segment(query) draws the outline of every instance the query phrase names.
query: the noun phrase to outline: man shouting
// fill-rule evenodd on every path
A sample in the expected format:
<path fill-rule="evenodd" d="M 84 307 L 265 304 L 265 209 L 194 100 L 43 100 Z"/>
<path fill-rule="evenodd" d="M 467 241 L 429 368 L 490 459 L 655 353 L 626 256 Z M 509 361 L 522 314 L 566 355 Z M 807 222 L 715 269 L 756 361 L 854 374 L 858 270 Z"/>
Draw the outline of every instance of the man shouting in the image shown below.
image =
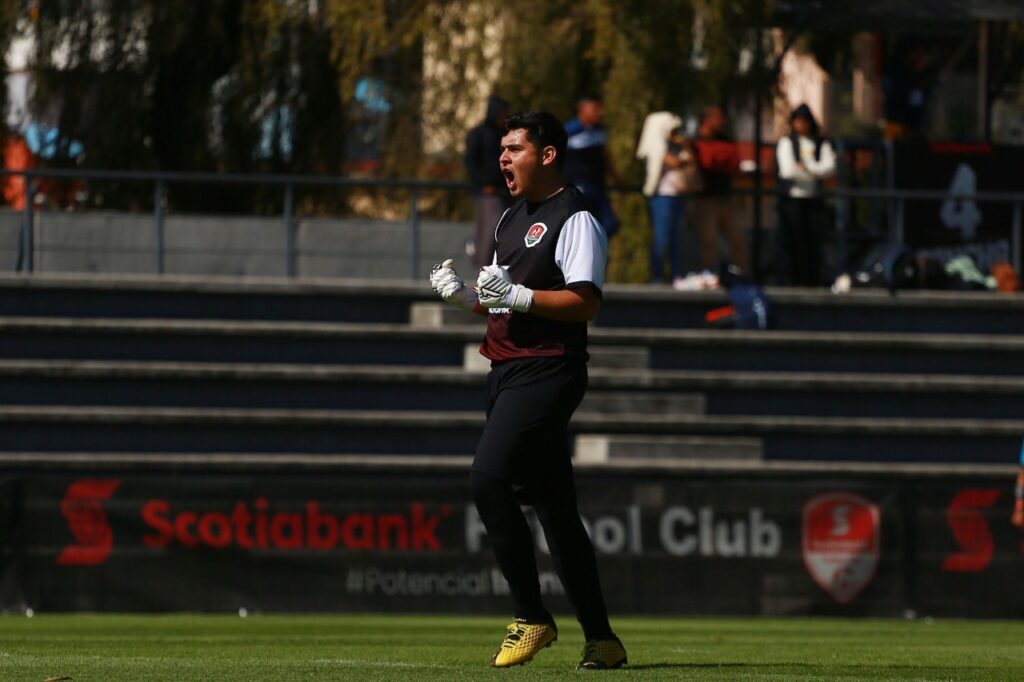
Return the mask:
<path fill-rule="evenodd" d="M 626 652 L 610 626 L 600 585 L 593 546 L 579 517 L 568 433 L 568 423 L 587 387 L 587 322 L 594 319 L 600 307 L 608 240 L 579 190 L 565 182 L 563 169 L 568 136 L 558 119 L 548 112 L 527 112 L 509 116 L 504 126 L 499 164 L 515 204 L 503 214 L 494 231 L 495 262 L 480 270 L 475 291 L 446 262 L 431 274 L 432 287 L 447 303 L 488 316 L 487 332 L 480 352 L 492 362 L 488 380 L 487 420 L 472 464 L 471 481 L 474 499 L 513 599 L 514 620 L 491 662 L 496 668 L 524 664 L 557 639 L 557 626 L 542 601 L 532 535 L 519 503 L 532 504 L 542 525 L 560 578 L 587 639 L 579 669 L 613 669 L 626 663 Z"/>

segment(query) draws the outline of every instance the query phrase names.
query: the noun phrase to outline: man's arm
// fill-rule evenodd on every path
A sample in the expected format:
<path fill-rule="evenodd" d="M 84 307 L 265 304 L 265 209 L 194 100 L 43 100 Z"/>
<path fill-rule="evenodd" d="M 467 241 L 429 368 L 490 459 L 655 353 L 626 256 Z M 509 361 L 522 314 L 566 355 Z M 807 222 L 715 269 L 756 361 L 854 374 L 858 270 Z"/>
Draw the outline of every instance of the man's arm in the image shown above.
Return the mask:
<path fill-rule="evenodd" d="M 805 166 L 809 174 L 819 179 L 824 179 L 834 174 L 836 167 L 836 156 L 831 144 L 826 140 L 822 145 L 820 151 L 820 157 L 817 161 L 813 158 L 808 160 Z"/>
<path fill-rule="evenodd" d="M 578 287 L 578 288 L 555 291 L 534 291 L 533 302 L 530 313 L 550 319 L 569 322 L 588 321 L 595 319 L 601 304 L 601 299 L 594 288 L 589 286 Z"/>

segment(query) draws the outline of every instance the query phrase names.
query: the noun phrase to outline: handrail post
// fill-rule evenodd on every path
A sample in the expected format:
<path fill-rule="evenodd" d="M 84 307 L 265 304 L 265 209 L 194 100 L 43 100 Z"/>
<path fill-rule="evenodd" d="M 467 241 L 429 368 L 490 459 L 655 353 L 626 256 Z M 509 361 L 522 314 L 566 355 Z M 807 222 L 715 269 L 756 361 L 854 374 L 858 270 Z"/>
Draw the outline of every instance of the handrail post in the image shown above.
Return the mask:
<path fill-rule="evenodd" d="M 163 180 L 157 180 L 154 193 L 154 213 L 155 229 L 156 251 L 156 264 L 157 274 L 163 275 L 165 271 L 165 251 L 164 228 L 164 212 L 163 208 L 164 190 L 164 184 Z"/>
<path fill-rule="evenodd" d="M 835 218 L 833 227 L 836 241 L 836 256 L 838 271 L 842 273 L 847 271 L 849 224 L 849 199 L 844 191 L 847 187 L 846 166 L 846 146 L 844 141 L 841 137 L 837 142 L 836 156 L 838 160 L 836 177 L 837 183 L 835 199 Z"/>
<path fill-rule="evenodd" d="M 33 209 L 34 195 L 32 174 L 26 171 L 23 175 L 24 181 L 24 193 L 25 199 L 23 213 L 23 219 L 21 235 L 21 244 L 16 271 L 23 271 L 29 273 L 34 272 L 34 216 Z"/>
<path fill-rule="evenodd" d="M 1022 207 L 1022 202 L 1019 200 L 1014 202 L 1013 207 L 1012 232 L 1011 246 L 1012 250 L 1011 257 L 1011 261 L 1015 272 L 1020 273 L 1021 269 Z"/>
<path fill-rule="evenodd" d="M 893 236 L 892 243 L 899 245 L 904 244 L 904 218 L 905 200 L 902 195 L 901 195 L 896 198 L 896 212 L 895 233 Z"/>
<path fill-rule="evenodd" d="M 410 209 L 409 228 L 410 232 L 409 253 L 409 265 L 410 279 L 417 280 L 419 276 L 418 271 L 418 264 L 420 253 L 420 232 L 418 204 L 418 186 L 414 185 L 411 189 L 410 202 L 411 204 Z"/>
<path fill-rule="evenodd" d="M 283 212 L 283 224 L 285 235 L 285 272 L 287 277 L 292 278 L 296 276 L 296 252 L 295 233 L 293 215 L 294 187 L 293 183 L 288 183 L 285 187 L 284 205 Z"/>

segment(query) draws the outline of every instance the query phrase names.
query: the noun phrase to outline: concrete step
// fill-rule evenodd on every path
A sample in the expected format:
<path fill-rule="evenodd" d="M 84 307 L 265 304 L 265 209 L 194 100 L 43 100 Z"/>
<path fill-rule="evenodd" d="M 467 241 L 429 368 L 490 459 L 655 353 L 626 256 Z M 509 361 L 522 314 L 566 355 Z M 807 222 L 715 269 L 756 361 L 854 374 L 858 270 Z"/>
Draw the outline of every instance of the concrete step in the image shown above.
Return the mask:
<path fill-rule="evenodd" d="M 48 407 L 0 407 L 0 452 L 226 452 L 331 454 L 468 455 L 474 452 L 483 422 L 483 412 L 201 409 L 120 407 L 116 408 Z M 570 433 L 634 436 L 692 436 L 760 439 L 765 460 L 975 463 L 1003 463 L 1013 460 L 1018 451 L 1024 420 L 915 420 L 785 417 L 728 417 L 673 415 L 613 415 L 579 411 L 570 424 Z"/>
<path fill-rule="evenodd" d="M 437 300 L 425 279 L 422 283 L 405 280 L 371 279 L 290 279 L 275 277 L 214 277 L 34 273 L 30 276 L 0 273 L 0 316 L 11 317 L 27 316 L 141 319 L 199 319 L 334 322 L 408 323 L 410 304 L 419 301 L 429 302 Z"/>
<path fill-rule="evenodd" d="M 950 333 L 1016 335 L 1024 333 L 1024 296 L 979 292 L 906 291 L 894 296 L 883 290 L 857 290 L 845 295 L 835 295 L 823 288 L 811 289 L 768 287 L 766 292 L 773 305 L 777 328 L 782 330 L 815 331 L 922 333 Z M 611 285 L 606 288 L 597 326 L 618 328 L 644 327 L 700 329 L 705 327 L 704 315 L 710 310 L 728 304 L 724 291 L 681 292 L 641 285 Z"/>
<path fill-rule="evenodd" d="M 215 277 L 37 273 L 30 276 L 0 273 L 0 316 L 15 317 L 27 315 L 118 318 L 228 319 L 408 323 L 412 303 L 438 303 L 426 280 L 411 280 L 255 277 Z M 801 331 L 951 333 L 1021 335 L 1024 331 L 1024 296 L 987 293 L 908 291 L 893 297 L 884 291 L 861 290 L 838 296 L 823 289 L 766 289 L 773 302 L 779 329 Z M 704 329 L 704 313 L 725 303 L 725 292 L 682 292 L 642 285 L 607 284 L 597 327 Z"/>
<path fill-rule="evenodd" d="M 609 390 L 640 389 L 699 393 L 705 397 L 707 413 L 713 415 L 792 415 L 830 417 L 969 418 L 974 419 L 1014 419 L 1024 415 L 1024 377 L 1012 376 L 894 374 L 802 372 L 671 370 L 657 370 L 641 374 L 609 370 L 590 372 L 590 390 Z"/>
<path fill-rule="evenodd" d="M 486 327 L 486 318 L 480 315 L 464 311 L 446 303 L 426 302 L 414 302 L 410 307 L 409 322 L 411 326 L 419 328 L 438 329 L 454 325 L 477 324 L 482 327 Z"/>
<path fill-rule="evenodd" d="M 659 392 L 653 391 L 607 391 L 590 389 L 586 394 L 579 410 L 589 412 L 632 414 L 682 414 L 695 415 L 704 414 L 706 410 L 706 402 L 703 395 L 694 393 Z"/>
<path fill-rule="evenodd" d="M 650 353 L 649 349 L 642 347 L 591 345 L 588 350 L 590 356 L 589 367 L 596 369 L 621 369 L 644 370 L 648 368 L 650 363 Z M 465 345 L 463 367 L 466 371 L 476 373 L 487 373 L 490 369 L 490 361 L 479 353 L 480 343 L 473 343 Z"/>
<path fill-rule="evenodd" d="M 754 461 L 763 459 L 763 442 L 758 438 L 682 436 L 675 437 L 667 436 L 580 434 L 575 439 L 575 461 L 581 463 L 599 463 L 620 460 L 671 459 L 700 460 L 743 460 Z"/>
<path fill-rule="evenodd" d="M 144 320 L 53 318 L 0 318 L 0 357 L 29 359 L 148 360 L 330 364 L 387 364 L 463 366 L 467 344 L 477 344 L 483 335 L 479 325 L 452 326 L 441 329 L 415 328 L 407 324 L 386 324 L 185 320 Z M 1021 376 L 1024 372 L 1024 338 L 994 336 L 716 331 L 591 329 L 590 336 L 595 366 L 705 371 L 896 373 Z"/>
<path fill-rule="evenodd" d="M 626 344 L 650 347 L 652 369 L 740 371 L 864 372 L 881 373 L 1024 375 L 1024 338 L 991 335 L 914 334 L 714 330 L 679 330 L 633 329 L 627 330 L 595 329 L 590 332 L 591 343 L 601 345 Z"/>
<path fill-rule="evenodd" d="M 384 365 L 350 365 L 67 360 L 0 360 L 0 405 L 44 405 L 286 408 L 299 409 L 394 409 L 481 410 L 485 400 L 484 376 L 455 367 Z M 775 415 L 781 416 L 1015 419 L 1024 413 L 1024 377 L 852 374 L 792 372 L 644 371 L 590 368 L 590 386 L 582 410 L 648 414 Z"/>

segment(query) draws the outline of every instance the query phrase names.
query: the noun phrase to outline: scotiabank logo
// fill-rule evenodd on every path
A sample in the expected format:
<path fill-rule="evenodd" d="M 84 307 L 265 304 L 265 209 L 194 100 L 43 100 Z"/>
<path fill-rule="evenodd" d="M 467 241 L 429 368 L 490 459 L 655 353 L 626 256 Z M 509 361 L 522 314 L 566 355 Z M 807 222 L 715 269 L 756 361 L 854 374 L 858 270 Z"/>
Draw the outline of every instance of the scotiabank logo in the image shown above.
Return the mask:
<path fill-rule="evenodd" d="M 116 480 L 79 480 L 69 486 L 61 503 L 61 511 L 76 542 L 64 548 L 57 559 L 57 565 L 98 565 L 106 561 L 110 554 L 113 546 L 113 534 L 103 502 L 110 498 L 121 483 Z"/>
<path fill-rule="evenodd" d="M 947 509 L 947 522 L 957 543 L 960 547 L 960 551 L 950 554 L 943 563 L 943 570 L 949 572 L 981 572 L 989 566 L 994 552 L 994 543 L 984 511 L 993 506 L 1000 494 L 999 489 L 963 489 L 956 494 Z"/>
<path fill-rule="evenodd" d="M 157 499 L 147 501 L 142 510 L 143 521 L 150 530 L 142 539 L 147 547 L 164 547 L 175 544 L 188 547 L 228 548 L 294 550 L 302 549 L 329 550 L 339 547 L 355 551 L 405 550 L 418 551 L 438 551 L 443 547 L 437 533 L 440 522 L 451 514 L 451 505 L 441 505 L 437 512 L 430 513 L 424 504 L 417 502 L 410 503 L 407 513 L 351 513 L 341 516 L 322 511 L 317 501 L 307 501 L 302 512 L 280 511 L 272 512 L 267 498 L 258 498 L 251 504 L 239 501 L 230 512 L 214 511 L 175 510 L 168 501 Z"/>
<path fill-rule="evenodd" d="M 850 602 L 872 581 L 878 564 L 880 551 L 880 513 L 878 507 L 862 497 L 844 492 L 837 492 L 817 496 L 806 503 L 803 510 L 802 547 L 805 565 L 815 582 L 837 601 L 844 604 Z"/>

